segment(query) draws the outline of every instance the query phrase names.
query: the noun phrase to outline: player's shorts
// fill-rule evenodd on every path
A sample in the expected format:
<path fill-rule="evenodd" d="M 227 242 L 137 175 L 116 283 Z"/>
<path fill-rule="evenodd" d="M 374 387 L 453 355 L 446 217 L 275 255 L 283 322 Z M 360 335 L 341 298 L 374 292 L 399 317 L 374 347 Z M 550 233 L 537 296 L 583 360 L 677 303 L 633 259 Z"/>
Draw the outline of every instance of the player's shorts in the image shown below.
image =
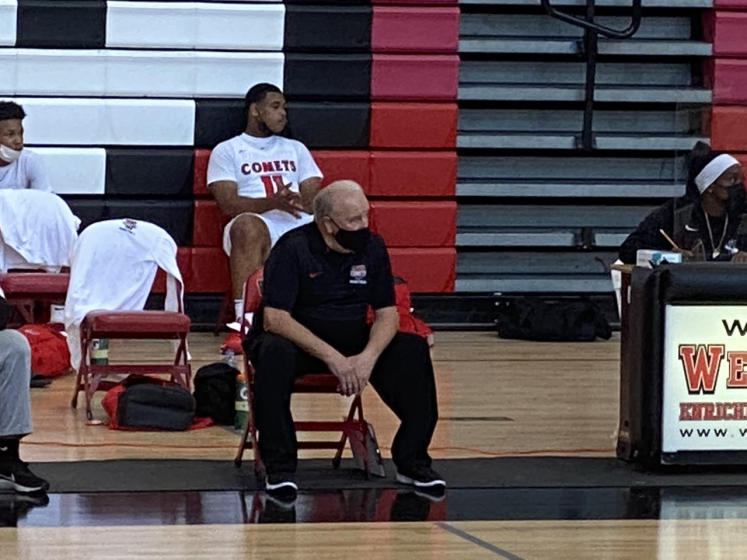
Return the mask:
<path fill-rule="evenodd" d="M 226 226 L 223 233 L 223 248 L 226 254 L 230 256 L 231 250 L 231 241 L 230 230 L 236 220 L 240 217 L 246 215 L 258 216 L 266 225 L 270 235 L 271 247 L 273 247 L 281 236 L 291 230 L 308 223 L 313 220 L 313 215 L 304 213 L 298 218 L 286 212 L 279 210 L 272 210 L 263 214 L 243 213 L 233 218 Z"/>

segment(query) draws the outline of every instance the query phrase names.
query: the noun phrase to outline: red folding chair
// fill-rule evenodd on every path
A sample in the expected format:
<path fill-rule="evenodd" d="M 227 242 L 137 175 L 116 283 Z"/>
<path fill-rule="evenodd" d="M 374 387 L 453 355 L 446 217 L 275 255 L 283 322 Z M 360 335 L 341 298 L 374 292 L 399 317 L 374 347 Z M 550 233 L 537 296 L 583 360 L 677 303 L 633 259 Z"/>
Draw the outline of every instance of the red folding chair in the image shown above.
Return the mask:
<path fill-rule="evenodd" d="M 17 310 L 23 321 L 27 324 L 36 322 L 34 307 L 36 302 L 42 302 L 47 309 L 53 302 L 65 299 L 67 292 L 70 278 L 69 274 L 58 274 L 42 272 L 12 272 L 0 274 L 0 286 L 5 294 L 6 301 Z"/>
<path fill-rule="evenodd" d="M 82 357 L 71 406 L 76 409 L 79 391 L 84 391 L 86 399 L 86 413 L 88 420 L 92 420 L 91 402 L 96 391 L 106 391 L 115 386 L 116 382 L 104 381 L 107 376 L 117 374 L 147 374 L 170 375 L 170 379 L 189 391 L 191 380 L 191 367 L 188 360 L 187 339 L 191 324 L 190 318 L 181 312 L 161 311 L 114 311 L 97 310 L 88 313 L 81 324 L 81 341 Z M 132 339 L 149 340 L 158 339 L 179 340 L 173 364 L 150 364 L 144 363 L 120 365 L 104 364 L 88 364 L 88 358 L 93 339 Z"/>
<path fill-rule="evenodd" d="M 361 395 L 356 395 L 345 419 L 341 421 L 300 421 L 294 423 L 296 431 L 317 432 L 341 432 L 341 436 L 338 440 L 315 441 L 298 441 L 298 449 L 332 449 L 336 451 L 333 461 L 333 468 L 339 468 L 347 440 L 363 459 L 363 467 L 367 477 L 369 472 L 368 455 L 368 424 L 364 419 Z M 257 432 L 254 416 L 256 398 L 253 389 L 253 368 L 245 351 L 244 356 L 244 364 L 248 393 L 249 410 L 246 423 L 235 461 L 237 467 L 241 466 L 245 449 L 253 449 L 255 475 L 261 476 L 263 466 L 257 443 Z M 296 378 L 293 393 L 339 394 L 337 389 L 339 384 L 336 376 L 330 373 L 312 373 Z M 263 270 L 259 269 L 247 281 L 244 292 L 244 315 L 242 319 L 241 336 L 245 338 L 250 326 L 247 314 L 253 313 L 258 309 L 261 297 Z"/>

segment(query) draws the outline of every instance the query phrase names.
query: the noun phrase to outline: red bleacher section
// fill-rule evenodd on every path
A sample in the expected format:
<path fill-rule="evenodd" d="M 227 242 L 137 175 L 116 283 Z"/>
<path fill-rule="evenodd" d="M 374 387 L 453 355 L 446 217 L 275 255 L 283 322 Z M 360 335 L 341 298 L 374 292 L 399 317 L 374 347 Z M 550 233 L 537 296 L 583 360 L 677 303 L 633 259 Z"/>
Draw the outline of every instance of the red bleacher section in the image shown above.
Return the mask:
<path fill-rule="evenodd" d="M 348 151 L 315 151 L 313 155 L 325 176 L 324 185 L 338 179 L 352 179 L 361 184 L 371 200 L 371 228 L 383 236 L 389 247 L 394 273 L 406 279 L 414 292 L 441 292 L 454 290 L 456 259 L 455 242 L 457 206 L 454 200 L 457 169 L 456 151 L 459 11 L 455 1 L 436 2 L 429 0 L 426 6 L 404 0 L 377 3 L 373 10 L 370 150 Z M 221 249 L 222 229 L 225 222 L 206 187 L 206 172 L 210 151 L 197 149 L 194 160 L 194 247 L 179 249 L 187 292 L 223 292 L 229 287 L 228 262 Z"/>
<path fill-rule="evenodd" d="M 730 152 L 743 162 L 747 163 L 747 45 L 743 39 L 747 31 L 747 0 L 715 0 L 715 11 L 709 12 L 704 18 L 704 39 L 713 44 L 713 59 L 707 62 L 705 70 L 706 86 L 713 90 L 713 104 L 709 117 L 706 121 L 706 127 L 710 129 L 711 144 L 714 149 Z"/>

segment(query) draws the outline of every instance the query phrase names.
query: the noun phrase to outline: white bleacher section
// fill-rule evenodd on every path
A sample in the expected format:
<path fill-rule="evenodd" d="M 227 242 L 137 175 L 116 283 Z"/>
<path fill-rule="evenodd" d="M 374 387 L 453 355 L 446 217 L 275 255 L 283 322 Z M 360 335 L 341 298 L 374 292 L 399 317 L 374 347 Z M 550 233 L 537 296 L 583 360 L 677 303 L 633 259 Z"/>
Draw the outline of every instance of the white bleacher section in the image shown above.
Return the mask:
<path fill-rule="evenodd" d="M 582 130 L 586 63 L 578 49 L 584 31 L 546 15 L 538 0 L 461 0 L 458 150 L 459 158 L 457 193 L 459 206 L 457 237 L 458 256 L 456 290 L 478 292 L 612 293 L 612 285 L 601 261 L 608 265 L 615 261 L 618 245 L 649 211 L 668 198 L 684 194 L 684 156 L 702 135 L 704 110 L 711 104 L 711 92 L 703 86 L 699 68 L 713 49 L 697 35 L 703 10 L 713 6 L 709 0 L 645 0 L 641 30 L 628 41 L 599 39 L 594 115 L 595 151 L 582 152 L 577 143 Z M 630 23 L 630 0 L 597 0 L 598 23 L 622 29 Z M 582 17 L 584 0 L 551 0 L 554 5 Z"/>

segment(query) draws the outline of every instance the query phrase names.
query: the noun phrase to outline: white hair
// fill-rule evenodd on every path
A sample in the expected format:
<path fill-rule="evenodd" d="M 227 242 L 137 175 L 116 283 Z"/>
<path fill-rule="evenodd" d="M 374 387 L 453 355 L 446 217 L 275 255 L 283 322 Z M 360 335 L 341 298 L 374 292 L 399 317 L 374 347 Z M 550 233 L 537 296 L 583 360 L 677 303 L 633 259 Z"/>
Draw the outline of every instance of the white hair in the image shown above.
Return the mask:
<path fill-rule="evenodd" d="M 348 194 L 364 194 L 362 187 L 357 183 L 351 180 L 340 180 L 332 183 L 328 186 L 318 192 L 313 201 L 313 208 L 315 219 L 318 220 L 333 213 L 335 205 L 335 200 L 339 200 L 339 197 Z"/>

